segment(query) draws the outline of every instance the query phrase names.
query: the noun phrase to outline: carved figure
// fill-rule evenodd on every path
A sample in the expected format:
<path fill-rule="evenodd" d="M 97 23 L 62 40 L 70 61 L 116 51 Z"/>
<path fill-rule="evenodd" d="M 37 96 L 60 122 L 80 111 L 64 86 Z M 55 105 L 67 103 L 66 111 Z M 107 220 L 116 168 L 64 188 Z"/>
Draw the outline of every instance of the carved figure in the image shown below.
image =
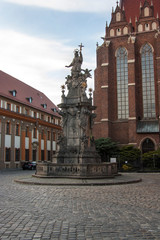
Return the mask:
<path fill-rule="evenodd" d="M 91 78 L 91 74 L 90 73 L 92 70 L 87 69 L 83 70 L 82 68 L 82 70 L 84 73 L 85 79 L 90 78 Z"/>
<path fill-rule="evenodd" d="M 81 136 L 81 152 L 82 152 L 86 151 L 84 150 L 87 149 L 88 145 L 88 138 L 85 134 L 82 138 Z"/>
<path fill-rule="evenodd" d="M 66 124 L 68 117 L 67 113 L 64 109 L 64 111 L 59 111 L 59 114 L 62 116 L 61 121 L 61 126 L 64 128 Z"/>
<path fill-rule="evenodd" d="M 83 61 L 83 57 L 80 49 L 80 53 L 76 48 L 74 58 L 70 65 L 66 66 L 67 68 L 72 67 L 71 72 L 72 76 L 76 75 L 78 75 L 76 74 L 81 72 L 81 66 Z"/>
<path fill-rule="evenodd" d="M 67 87 L 69 91 L 72 86 L 72 78 L 69 74 L 66 78 L 66 82 L 64 83 L 68 86 Z"/>

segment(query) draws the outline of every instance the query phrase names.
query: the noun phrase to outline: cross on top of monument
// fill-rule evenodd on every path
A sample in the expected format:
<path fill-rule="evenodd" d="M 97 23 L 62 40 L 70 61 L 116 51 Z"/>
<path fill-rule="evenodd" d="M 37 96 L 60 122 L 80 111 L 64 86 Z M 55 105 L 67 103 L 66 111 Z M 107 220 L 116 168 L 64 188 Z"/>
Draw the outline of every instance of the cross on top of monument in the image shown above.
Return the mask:
<path fill-rule="evenodd" d="M 119 3 L 117 0 L 117 3 L 116 1 L 118 7 Z"/>
<path fill-rule="evenodd" d="M 78 46 L 80 47 L 80 51 L 81 51 L 83 47 L 84 47 L 82 43 Z"/>

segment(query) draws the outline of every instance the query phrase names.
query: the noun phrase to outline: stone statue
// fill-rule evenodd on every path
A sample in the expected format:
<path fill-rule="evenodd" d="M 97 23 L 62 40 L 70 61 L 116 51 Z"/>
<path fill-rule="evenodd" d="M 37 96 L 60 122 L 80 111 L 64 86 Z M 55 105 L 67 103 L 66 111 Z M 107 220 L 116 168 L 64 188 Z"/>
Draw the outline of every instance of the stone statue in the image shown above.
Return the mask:
<path fill-rule="evenodd" d="M 80 50 L 75 50 L 74 59 L 68 67 L 72 67 L 71 70 L 71 74 L 66 77 L 66 83 L 68 90 L 67 95 L 65 95 L 65 86 L 63 85 L 61 86 L 62 90 L 62 100 L 58 107 L 62 110 L 58 113 L 62 116 L 61 124 L 62 128 L 62 132 L 59 136 L 57 141 L 58 147 L 56 153 L 53 157 L 52 163 L 46 161 L 43 163 L 37 165 L 37 175 L 63 177 L 80 177 L 106 176 L 112 173 L 113 166 L 102 163 L 100 157 L 96 151 L 94 138 L 92 135 L 92 131 L 93 119 L 96 117 L 93 111 L 96 107 L 92 105 L 92 89 L 89 89 L 89 98 L 86 93 L 87 87 L 87 78 L 91 78 L 91 70 L 86 69 L 86 70 L 80 69 L 83 61 L 82 53 L 82 49 L 83 45 L 80 45 Z"/>
<path fill-rule="evenodd" d="M 68 92 L 66 97 L 64 91 L 65 88 L 62 89 L 63 102 L 58 105 L 61 109 L 59 113 L 62 117 L 61 125 L 63 129 L 63 133 L 58 142 L 59 146 L 59 150 L 55 159 L 56 162 L 76 163 L 80 162 L 82 163 L 86 163 L 96 162 L 99 157 L 91 145 L 94 146 L 94 141 L 90 141 L 90 136 L 92 136 L 92 131 L 91 124 L 93 120 L 93 115 L 92 111 L 94 108 L 92 104 L 91 98 L 88 98 L 86 93 L 87 85 L 87 78 L 91 78 L 91 70 L 87 69 L 83 69 L 81 68 L 83 60 L 82 50 L 83 44 L 79 45 L 80 49 L 74 51 L 74 57 L 70 65 L 65 67 L 71 68 L 71 75 L 67 75 L 65 84 L 67 85 Z"/>
<path fill-rule="evenodd" d="M 81 67 L 83 60 L 83 58 L 81 50 L 79 51 L 77 48 L 75 51 L 74 58 L 70 65 L 66 66 L 67 68 L 72 67 L 71 72 L 72 76 L 76 77 L 81 71 Z"/>

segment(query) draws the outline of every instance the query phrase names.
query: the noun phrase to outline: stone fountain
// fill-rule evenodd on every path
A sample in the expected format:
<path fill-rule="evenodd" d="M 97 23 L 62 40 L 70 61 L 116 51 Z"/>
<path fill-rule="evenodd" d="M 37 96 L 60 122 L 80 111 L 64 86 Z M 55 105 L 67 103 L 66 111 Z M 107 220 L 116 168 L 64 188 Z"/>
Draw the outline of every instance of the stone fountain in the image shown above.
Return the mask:
<path fill-rule="evenodd" d="M 101 159 L 96 150 L 95 145 L 94 138 L 92 134 L 93 121 L 95 117 L 94 111 L 96 107 L 92 105 L 92 89 L 89 89 L 89 98 L 86 93 L 87 85 L 87 78 L 91 78 L 91 70 L 81 68 L 83 62 L 82 49 L 82 44 L 79 46 L 80 50 L 76 49 L 74 52 L 74 56 L 73 60 L 70 65 L 65 67 L 71 68 L 71 74 L 66 77 L 65 85 L 62 86 L 62 92 L 61 103 L 57 106 L 61 109 L 59 113 L 61 117 L 62 132 L 58 139 L 58 149 L 56 153 L 53 158 L 52 162 L 42 162 L 38 163 L 37 167 L 37 171 L 36 175 L 42 176 L 65 177 L 76 177 L 80 178 L 101 177 L 114 176 L 117 172 L 117 165 L 114 163 L 101 163 Z M 65 96 L 65 89 L 67 86 L 68 92 Z"/>

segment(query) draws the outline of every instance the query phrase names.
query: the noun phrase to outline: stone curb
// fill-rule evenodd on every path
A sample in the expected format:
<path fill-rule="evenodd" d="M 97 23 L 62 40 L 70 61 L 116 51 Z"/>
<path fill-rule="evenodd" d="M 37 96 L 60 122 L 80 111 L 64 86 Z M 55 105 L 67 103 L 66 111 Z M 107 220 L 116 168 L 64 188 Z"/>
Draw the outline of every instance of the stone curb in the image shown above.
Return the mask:
<path fill-rule="evenodd" d="M 81 184 L 80 182 L 77 183 L 73 181 L 74 182 L 69 183 L 65 182 L 66 183 L 60 183 L 56 182 L 54 183 L 50 182 L 46 183 L 47 182 L 41 182 L 29 181 L 25 180 L 15 179 L 14 182 L 22 184 L 34 185 L 51 186 L 106 186 L 117 185 L 132 184 L 141 182 L 143 180 L 140 178 L 138 179 L 134 179 L 134 180 L 132 179 L 127 181 L 123 180 L 125 181 L 109 182 L 87 182 L 82 180 Z"/>

